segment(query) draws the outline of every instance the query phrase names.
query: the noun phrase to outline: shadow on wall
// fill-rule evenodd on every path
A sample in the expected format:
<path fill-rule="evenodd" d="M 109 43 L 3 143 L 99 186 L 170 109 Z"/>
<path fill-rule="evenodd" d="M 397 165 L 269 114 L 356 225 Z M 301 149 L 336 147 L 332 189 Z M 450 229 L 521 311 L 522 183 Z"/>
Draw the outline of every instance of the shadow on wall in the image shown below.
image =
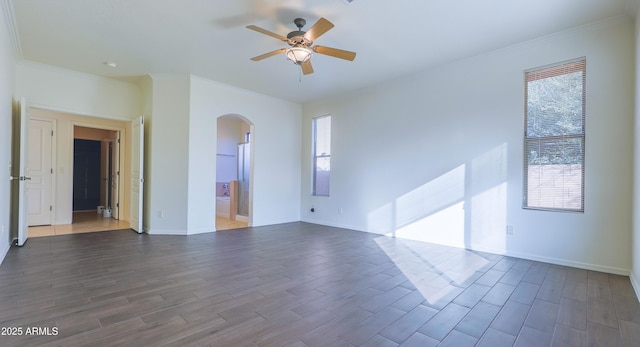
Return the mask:
<path fill-rule="evenodd" d="M 418 187 L 369 213 L 367 224 L 370 231 L 402 238 L 458 247 L 488 250 L 494 253 L 504 253 L 506 248 L 507 170 L 507 144 L 503 143 L 465 163 Z"/>

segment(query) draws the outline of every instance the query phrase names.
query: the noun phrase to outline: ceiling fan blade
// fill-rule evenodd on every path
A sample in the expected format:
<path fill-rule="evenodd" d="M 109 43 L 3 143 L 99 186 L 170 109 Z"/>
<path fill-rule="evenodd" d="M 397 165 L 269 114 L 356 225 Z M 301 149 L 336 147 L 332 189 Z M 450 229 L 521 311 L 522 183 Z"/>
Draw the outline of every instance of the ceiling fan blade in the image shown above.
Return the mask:
<path fill-rule="evenodd" d="M 328 55 L 334 57 L 351 61 L 355 60 L 356 53 L 354 52 L 338 49 L 329 47 L 321 46 L 313 46 L 312 48 L 314 52 L 321 54 Z"/>
<path fill-rule="evenodd" d="M 310 60 L 308 60 L 301 64 L 301 68 L 304 75 L 306 75 L 310 74 L 314 72 Z"/>
<path fill-rule="evenodd" d="M 270 52 L 264 54 L 251 58 L 251 60 L 255 61 L 259 61 L 278 54 L 283 53 L 286 51 L 286 48 L 281 48 L 283 49 L 280 49 Z"/>
<path fill-rule="evenodd" d="M 247 28 L 258 32 L 275 38 L 282 41 L 287 41 L 287 38 L 283 36 L 273 32 L 261 28 L 254 25 L 250 25 L 245 27 Z"/>
<path fill-rule="evenodd" d="M 314 23 L 304 35 L 305 38 L 310 41 L 313 41 L 329 30 L 335 26 L 333 24 L 324 18 L 320 18 L 316 23 Z"/>

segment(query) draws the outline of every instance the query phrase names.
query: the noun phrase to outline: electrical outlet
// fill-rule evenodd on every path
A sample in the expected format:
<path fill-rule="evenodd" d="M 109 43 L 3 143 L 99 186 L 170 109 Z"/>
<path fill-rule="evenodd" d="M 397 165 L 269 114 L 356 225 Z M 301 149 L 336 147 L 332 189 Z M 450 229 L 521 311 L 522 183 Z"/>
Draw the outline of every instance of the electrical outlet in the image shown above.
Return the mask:
<path fill-rule="evenodd" d="M 1 232 L 4 234 L 6 231 L 6 225 L 4 224 L 2 224 L 1 228 Z"/>
<path fill-rule="evenodd" d="M 158 218 L 163 218 L 164 216 L 163 210 L 158 210 L 158 213 L 157 211 Z"/>
<path fill-rule="evenodd" d="M 338 212 L 341 216 L 343 214 L 343 210 L 340 206 L 340 208 L 338 208 Z"/>
<path fill-rule="evenodd" d="M 510 236 L 514 235 L 514 229 L 512 225 L 507 225 L 506 228 L 506 234 L 508 235 L 512 235 Z"/>

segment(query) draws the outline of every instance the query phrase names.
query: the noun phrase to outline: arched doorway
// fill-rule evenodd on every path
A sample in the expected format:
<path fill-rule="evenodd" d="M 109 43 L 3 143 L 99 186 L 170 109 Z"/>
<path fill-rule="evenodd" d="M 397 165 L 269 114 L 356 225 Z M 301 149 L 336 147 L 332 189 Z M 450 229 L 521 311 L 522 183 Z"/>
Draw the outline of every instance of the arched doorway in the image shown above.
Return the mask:
<path fill-rule="evenodd" d="M 252 202 L 252 139 L 253 125 L 245 118 L 239 115 L 222 115 L 217 119 L 216 162 L 216 230 L 236 229 L 251 226 Z"/>

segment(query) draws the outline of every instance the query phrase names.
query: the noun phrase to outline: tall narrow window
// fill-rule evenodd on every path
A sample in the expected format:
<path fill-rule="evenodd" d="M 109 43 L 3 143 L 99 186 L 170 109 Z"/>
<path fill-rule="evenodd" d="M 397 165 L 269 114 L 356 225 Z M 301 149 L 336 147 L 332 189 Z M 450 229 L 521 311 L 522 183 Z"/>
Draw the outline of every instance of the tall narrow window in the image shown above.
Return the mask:
<path fill-rule="evenodd" d="M 586 69 L 586 59 L 581 59 L 562 63 L 525 72 L 525 106 L 524 175 L 523 208 L 565 211 L 584 211 L 584 176 Z"/>
<path fill-rule="evenodd" d="M 330 178 L 331 141 L 331 115 L 314 118 L 312 122 L 313 140 L 313 195 L 325 196 L 329 196 Z"/>

